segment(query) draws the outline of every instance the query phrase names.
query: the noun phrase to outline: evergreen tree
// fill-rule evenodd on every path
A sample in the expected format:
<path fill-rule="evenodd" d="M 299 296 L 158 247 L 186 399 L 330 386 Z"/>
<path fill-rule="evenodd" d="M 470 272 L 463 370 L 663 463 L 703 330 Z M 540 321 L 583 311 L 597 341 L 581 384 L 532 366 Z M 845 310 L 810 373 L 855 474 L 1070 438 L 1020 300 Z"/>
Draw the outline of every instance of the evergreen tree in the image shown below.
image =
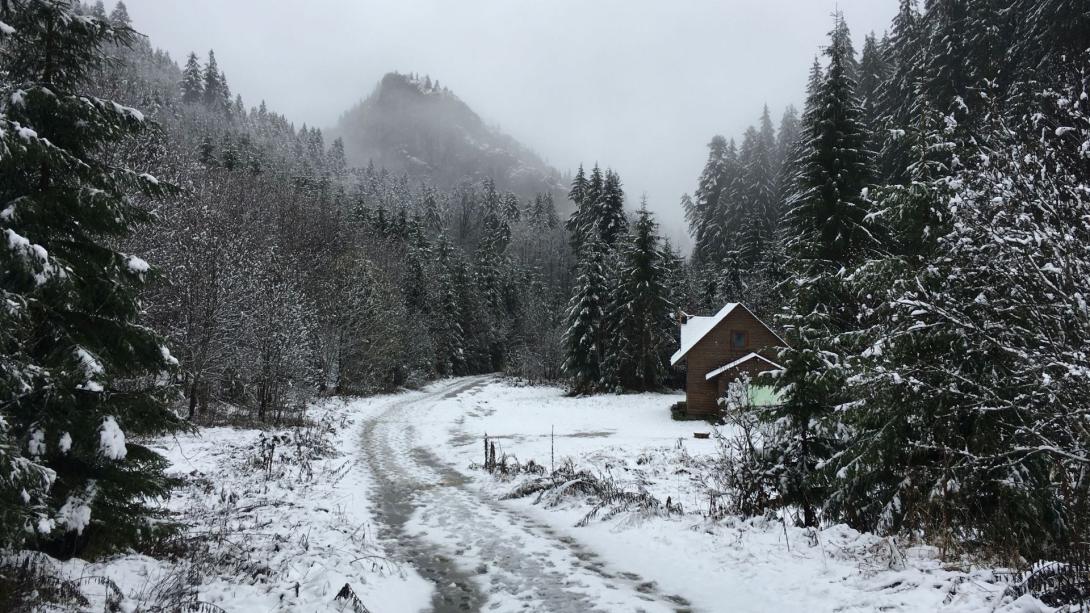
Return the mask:
<path fill-rule="evenodd" d="M 736 179 L 737 169 L 736 153 L 723 136 L 715 136 L 708 145 L 709 151 L 708 159 L 698 181 L 698 186 L 690 205 L 686 210 L 686 218 L 695 242 L 693 259 L 696 264 L 718 262 L 729 248 L 725 245 L 736 218 L 729 216 L 725 206 L 731 203 L 728 195 L 734 187 L 733 183 Z"/>
<path fill-rule="evenodd" d="M 887 54 L 875 35 L 871 33 L 866 37 L 862 51 L 859 68 L 858 96 L 862 113 L 862 121 L 869 132 L 877 136 L 880 131 L 882 110 L 880 104 L 880 97 L 888 79 L 889 68 L 887 64 Z"/>
<path fill-rule="evenodd" d="M 616 285 L 605 313 L 608 332 L 611 343 L 605 360 L 603 379 L 615 388 L 642 391 L 658 389 L 663 385 L 668 371 L 668 357 L 674 342 L 673 333 L 675 325 L 672 319 L 668 271 L 666 267 L 667 256 L 663 252 L 653 216 L 646 208 L 646 199 L 637 214 L 637 219 L 628 238 L 621 249 Z"/>
<path fill-rule="evenodd" d="M 601 189 L 601 174 L 597 165 L 593 168 L 592 177 L 595 182 L 594 187 L 586 177 L 582 165 L 580 165 L 572 184 L 569 196 L 575 207 L 565 224 L 569 234 L 573 252 L 577 253 L 586 239 L 587 230 L 590 226 L 593 205 L 596 200 Z"/>
<path fill-rule="evenodd" d="M 866 149 L 867 133 L 863 127 L 851 62 L 853 54 L 847 29 L 842 16 L 838 14 L 826 53 L 830 60 L 824 79 L 804 123 L 805 146 L 796 189 L 786 216 L 790 272 L 795 278 L 788 290 L 788 304 L 781 319 L 790 347 L 780 353 L 784 371 L 776 382 L 785 399 L 773 417 L 783 420 L 779 451 L 783 455 L 781 476 L 784 500 L 801 508 L 805 525 L 816 525 L 816 508 L 824 501 L 823 480 L 813 471 L 837 449 L 835 408 L 846 400 L 844 393 L 845 369 L 836 351 L 838 338 L 851 330 L 855 316 L 852 298 L 845 287 L 844 276 L 860 265 L 873 244 L 865 222 L 867 207 L 861 195 L 871 176 L 871 156 Z"/>
<path fill-rule="evenodd" d="M 0 202 L 8 203 L 0 218 L 9 249 L 0 250 L 0 289 L 13 311 L 4 334 L 6 345 L 20 348 L 0 363 L 8 370 L 0 376 L 0 436 L 19 443 L 19 456 L 4 462 L 43 464 L 56 476 L 45 507 L 27 534 L 60 555 L 71 555 L 89 546 L 98 551 L 128 547 L 156 528 L 147 500 L 167 494 L 170 482 L 162 473 L 166 460 L 130 438 L 176 428 L 179 423 L 163 402 L 169 391 L 160 375 L 175 363 L 160 338 L 140 322 L 139 292 L 154 272 L 143 259 L 116 251 L 114 245 L 137 224 L 149 221 L 148 209 L 129 200 L 134 191 L 155 198 L 169 189 L 150 176 L 113 164 L 112 146 L 146 128 L 143 115 L 134 109 L 77 92 L 91 72 L 105 63 L 107 45 L 127 46 L 134 40 L 119 4 L 111 23 L 77 18 L 71 2 L 56 0 L 21 0 L 0 5 L 0 18 L 15 31 L 4 35 L 0 53 L 7 72 L 0 103 Z"/>
<path fill-rule="evenodd" d="M 182 73 L 181 89 L 183 102 L 190 104 L 195 104 L 203 100 L 204 95 L 203 74 L 197 57 L 195 53 L 190 53 Z"/>
<path fill-rule="evenodd" d="M 568 196 L 570 201 L 578 208 L 584 204 L 587 190 L 587 181 L 582 163 L 581 163 L 573 180 L 570 191 Z"/>
<path fill-rule="evenodd" d="M 1012 71 L 1025 80 L 1035 80 L 1041 78 L 1043 71 L 1064 79 L 1071 85 L 1070 74 L 1065 75 L 1067 65 L 1077 66 L 1085 57 L 1086 50 L 1090 48 L 1090 10 L 1082 0 L 1014 0 L 1010 12 L 1016 25 L 1013 51 L 1008 54 L 1009 61 L 1016 63 Z"/>
<path fill-rule="evenodd" d="M 611 249 L 619 236 L 623 234 L 627 227 L 627 219 L 624 212 L 624 195 L 619 175 L 611 170 L 602 171 L 596 163 L 589 180 L 584 180 L 581 172 L 576 175 L 569 198 L 581 198 L 566 225 L 571 236 L 573 251 L 578 252 L 592 235 L 602 242 L 604 248 Z"/>
<path fill-rule="evenodd" d="M 598 229 L 599 237 L 607 248 L 614 247 L 618 239 L 626 233 L 628 225 L 624 209 L 624 194 L 620 176 L 611 170 L 607 170 L 602 189 L 594 208 L 594 226 Z"/>
<path fill-rule="evenodd" d="M 909 146 L 900 136 L 906 127 L 914 123 L 913 103 L 918 100 L 923 83 L 924 50 L 926 46 L 925 32 L 917 6 L 916 0 L 900 0 L 899 10 L 893 21 L 885 51 L 889 74 L 878 97 L 878 114 L 881 118 L 881 132 L 877 138 L 881 143 L 879 163 L 882 178 L 891 182 L 901 182 L 905 179 L 904 172 L 911 162 Z"/>
<path fill-rule="evenodd" d="M 127 28 L 131 26 L 131 20 L 125 4 L 120 0 L 119 0 L 110 15 L 110 21 L 113 26 Z"/>
<path fill-rule="evenodd" d="M 930 0 L 922 23 L 926 31 L 928 50 L 922 73 L 923 91 L 932 106 L 942 112 L 951 112 L 966 104 L 971 90 L 979 90 L 987 79 L 995 78 L 998 66 L 996 31 L 998 18 L 993 0 Z"/>
<path fill-rule="evenodd" d="M 775 140 L 766 106 L 762 119 L 761 133 L 752 127 L 747 130 L 740 155 L 741 163 L 740 191 L 741 207 L 738 216 L 741 222 L 734 232 L 739 235 L 736 243 L 740 259 L 748 269 L 761 257 L 763 246 L 774 232 L 780 216 L 775 194 L 776 172 L 772 164 L 772 150 Z"/>
<path fill-rule="evenodd" d="M 566 312 L 566 331 L 563 338 L 566 357 L 563 369 L 570 378 L 573 392 L 580 394 L 594 393 L 600 389 L 603 372 L 603 362 L 607 349 L 606 344 L 605 311 L 608 306 L 610 289 L 607 270 L 607 257 L 604 247 L 595 235 L 589 235 L 579 254 L 578 270 L 573 293 Z"/>
<path fill-rule="evenodd" d="M 204 70 L 203 100 L 206 106 L 212 109 L 219 110 L 223 109 L 225 93 L 225 85 L 213 50 L 210 50 L 207 63 Z"/>
<path fill-rule="evenodd" d="M 1077 424 L 1086 422 L 1089 404 L 1085 350 L 1090 334 L 1090 313 L 1084 305 L 1085 279 L 1090 272 L 1090 238 L 1085 221 L 1090 204 L 1082 187 L 1090 176 L 1082 145 L 1090 135 L 1090 103 L 1073 88 L 1040 94 L 1036 113 L 1011 123 L 996 113 L 958 145 L 962 164 L 930 183 L 935 200 L 949 203 L 947 223 L 933 229 L 939 236 L 929 244 L 930 253 L 891 287 L 880 330 L 866 353 L 858 387 L 868 392 L 849 416 L 856 436 L 838 463 L 836 510 L 861 527 L 888 532 L 915 530 L 942 544 L 985 541 L 992 551 L 1043 558 L 1086 537 L 1090 484 L 1085 483 L 1088 436 Z"/>
<path fill-rule="evenodd" d="M 436 249 L 435 265 L 438 278 L 436 286 L 436 312 L 433 318 L 432 331 L 435 340 L 436 372 L 441 375 L 458 375 L 466 373 L 465 343 L 464 334 L 461 324 L 462 316 L 454 271 L 454 255 L 452 247 L 444 236 L 440 236 Z"/>

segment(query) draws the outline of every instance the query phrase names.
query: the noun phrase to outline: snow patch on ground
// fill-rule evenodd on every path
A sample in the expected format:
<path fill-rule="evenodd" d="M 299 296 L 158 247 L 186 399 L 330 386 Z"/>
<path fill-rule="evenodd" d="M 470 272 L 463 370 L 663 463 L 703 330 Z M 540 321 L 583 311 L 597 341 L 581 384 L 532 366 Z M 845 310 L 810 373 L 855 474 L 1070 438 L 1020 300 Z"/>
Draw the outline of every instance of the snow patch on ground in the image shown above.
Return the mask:
<path fill-rule="evenodd" d="M 351 611 L 346 602 L 335 598 L 345 585 L 372 611 L 384 613 L 415 612 L 427 607 L 433 587 L 409 568 L 391 561 L 375 539 L 368 473 L 359 464 L 359 421 L 370 412 L 378 410 L 389 396 L 360 402 L 330 401 L 310 410 L 323 426 L 306 431 L 206 428 L 197 433 L 153 440 L 149 445 L 171 461 L 170 473 L 185 480 L 166 505 L 181 521 L 191 523 L 182 540 L 203 540 L 208 546 L 173 562 L 132 553 L 93 563 L 76 560 L 56 564 L 66 577 L 104 577 L 117 585 L 123 595 L 121 610 L 145 610 L 154 606 L 177 607 L 179 602 L 199 600 L 232 612 L 303 611 Z M 88 610 L 102 611 L 109 591 L 103 590 L 99 597 Z"/>

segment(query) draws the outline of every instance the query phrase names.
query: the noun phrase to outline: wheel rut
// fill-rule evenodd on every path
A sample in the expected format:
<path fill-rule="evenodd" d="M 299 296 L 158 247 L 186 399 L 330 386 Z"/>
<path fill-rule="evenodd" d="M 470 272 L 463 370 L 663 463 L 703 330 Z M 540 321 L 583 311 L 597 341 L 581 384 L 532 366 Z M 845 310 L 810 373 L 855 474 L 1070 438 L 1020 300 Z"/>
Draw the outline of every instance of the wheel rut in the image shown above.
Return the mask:
<path fill-rule="evenodd" d="M 426 417 L 428 405 L 469 392 L 488 383 L 492 377 L 475 377 L 452 381 L 424 395 L 416 395 L 391 403 L 384 412 L 366 421 L 362 431 L 363 455 L 374 478 L 374 499 L 378 507 L 379 535 L 399 561 L 410 564 L 437 587 L 431 603 L 433 613 L 523 610 L 556 613 L 602 611 L 690 612 L 692 608 L 684 597 L 660 593 L 654 581 L 611 568 L 594 552 L 539 521 L 522 514 L 468 486 L 472 479 L 447 465 L 418 441 L 413 422 Z"/>

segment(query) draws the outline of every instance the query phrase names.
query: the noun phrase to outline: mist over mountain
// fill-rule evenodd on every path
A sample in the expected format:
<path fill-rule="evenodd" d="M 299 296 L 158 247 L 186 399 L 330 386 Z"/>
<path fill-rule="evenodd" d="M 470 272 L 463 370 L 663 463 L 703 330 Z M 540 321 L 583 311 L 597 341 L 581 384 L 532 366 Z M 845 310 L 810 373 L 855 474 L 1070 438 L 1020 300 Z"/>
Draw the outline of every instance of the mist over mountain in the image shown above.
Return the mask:
<path fill-rule="evenodd" d="M 386 74 L 368 98 L 345 113 L 329 132 L 331 136 L 343 138 L 348 163 L 363 168 L 370 164 L 443 188 L 450 188 L 463 181 L 476 181 L 492 178 L 500 189 L 527 196 L 545 192 L 564 191 L 564 183 L 560 173 L 515 139 L 486 124 L 482 118 L 452 92 L 429 77 L 395 73 Z"/>

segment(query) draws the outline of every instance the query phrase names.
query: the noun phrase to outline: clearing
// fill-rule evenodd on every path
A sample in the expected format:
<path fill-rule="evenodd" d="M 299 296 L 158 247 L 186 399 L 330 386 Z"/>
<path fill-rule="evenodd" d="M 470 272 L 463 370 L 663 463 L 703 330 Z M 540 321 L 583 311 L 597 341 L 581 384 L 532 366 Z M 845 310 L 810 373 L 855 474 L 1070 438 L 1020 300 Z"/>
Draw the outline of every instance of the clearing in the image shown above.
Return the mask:
<path fill-rule="evenodd" d="M 374 613 L 488 611 L 708 611 L 931 611 L 972 612 L 1048 610 L 1032 599 L 1003 600 L 1004 586 L 989 569 L 945 567 L 931 548 L 896 549 L 888 540 L 837 526 L 814 532 L 763 519 L 707 519 L 707 487 L 713 484 L 718 441 L 693 439 L 694 431 L 709 430 L 702 422 L 672 422 L 667 407 L 681 396 L 657 394 L 568 398 L 560 388 L 522 386 L 494 376 L 441 380 L 421 390 L 362 399 L 335 399 L 318 405 L 310 412 L 319 425 L 302 430 L 271 431 L 213 428 L 156 442 L 186 484 L 167 504 L 192 526 L 184 535 L 191 551 L 179 562 L 127 554 L 102 563 L 48 561 L 85 588 L 91 610 L 112 599 L 123 611 L 182 604 L 206 611 L 370 611 Z M 584 468 L 612 487 L 670 503 L 670 513 L 597 506 L 593 498 L 555 493 L 506 500 L 510 491 L 538 477 L 525 473 L 499 479 L 481 470 L 486 433 L 502 461 Z"/>

